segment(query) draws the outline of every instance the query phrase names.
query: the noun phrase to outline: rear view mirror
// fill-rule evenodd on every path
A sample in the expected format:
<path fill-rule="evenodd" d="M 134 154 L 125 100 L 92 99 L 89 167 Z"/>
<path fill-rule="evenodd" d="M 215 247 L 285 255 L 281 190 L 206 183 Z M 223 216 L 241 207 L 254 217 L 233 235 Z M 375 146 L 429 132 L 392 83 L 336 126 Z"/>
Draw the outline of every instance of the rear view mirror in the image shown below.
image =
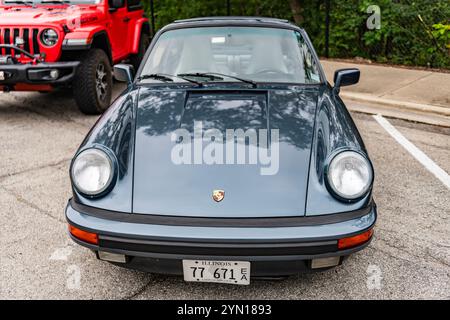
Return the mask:
<path fill-rule="evenodd" d="M 132 65 L 124 64 L 118 64 L 114 66 L 114 76 L 117 81 L 123 82 L 127 82 L 128 86 L 132 84 L 134 79 L 134 68 Z"/>
<path fill-rule="evenodd" d="M 336 70 L 335 74 L 334 75 L 334 86 L 333 91 L 338 94 L 341 86 L 346 86 L 355 84 L 359 82 L 360 74 L 360 70 L 355 68 L 349 68 L 347 69 L 342 69 Z"/>

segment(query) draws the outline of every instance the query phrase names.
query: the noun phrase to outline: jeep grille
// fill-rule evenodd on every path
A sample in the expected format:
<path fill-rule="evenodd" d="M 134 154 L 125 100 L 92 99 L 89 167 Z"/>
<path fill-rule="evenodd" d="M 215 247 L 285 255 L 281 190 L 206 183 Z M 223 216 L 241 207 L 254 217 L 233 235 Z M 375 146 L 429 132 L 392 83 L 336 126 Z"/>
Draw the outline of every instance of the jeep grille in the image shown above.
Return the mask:
<path fill-rule="evenodd" d="M 35 28 L 0 28 L 0 44 L 8 44 L 15 45 L 15 40 L 18 36 L 24 40 L 23 49 L 29 52 L 33 55 L 40 55 L 40 50 L 38 41 L 39 29 Z M 7 48 L 0 48 L 0 55 L 10 55 L 20 57 L 21 55 L 18 51 L 16 54 L 15 50 Z"/>

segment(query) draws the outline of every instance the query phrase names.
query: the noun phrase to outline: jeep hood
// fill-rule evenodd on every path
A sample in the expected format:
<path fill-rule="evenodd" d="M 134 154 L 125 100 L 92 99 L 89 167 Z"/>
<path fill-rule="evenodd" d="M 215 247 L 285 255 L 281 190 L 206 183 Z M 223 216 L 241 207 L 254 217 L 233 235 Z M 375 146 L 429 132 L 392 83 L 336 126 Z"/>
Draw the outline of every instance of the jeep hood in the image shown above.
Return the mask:
<path fill-rule="evenodd" d="M 70 28 L 74 25 L 78 23 L 82 25 L 88 22 L 99 20 L 103 17 L 103 11 L 92 5 L 86 6 L 79 5 L 75 6 L 60 6 L 56 7 L 52 6 L 44 6 L 40 5 L 35 8 L 17 5 L 12 7 L 0 7 L 0 26 L 7 26 L 11 25 L 18 26 L 22 25 L 25 26 L 29 25 L 54 24 L 66 25 Z"/>
<path fill-rule="evenodd" d="M 290 87 L 282 89 L 236 91 L 170 90 L 144 88 L 140 90 L 139 102 L 137 106 L 133 193 L 133 213 L 182 216 L 225 217 L 262 217 L 301 216 L 305 214 L 309 166 L 315 114 L 319 90 L 315 87 Z M 227 164 L 206 164 L 206 155 L 215 155 L 206 146 L 211 142 L 204 142 L 199 155 L 191 139 L 201 123 L 203 135 L 207 129 L 215 129 L 225 137 L 227 129 L 255 130 L 259 135 L 256 145 L 245 139 L 247 150 L 258 151 L 257 164 L 250 163 L 248 152 L 244 164 L 237 164 L 237 147 L 244 144 L 234 139 L 230 140 L 236 154 L 230 164 L 226 157 L 230 155 L 224 146 L 222 158 Z M 261 152 L 267 155 L 267 147 L 262 142 L 260 129 L 269 129 L 271 138 L 276 128 L 279 134 L 279 151 L 277 155 L 272 144 L 271 165 L 263 165 L 259 156 Z M 191 164 L 178 164 L 179 158 L 182 141 L 190 143 L 191 157 Z M 224 190 L 225 196 L 221 202 L 213 201 L 213 190 Z M 186 140 L 180 138 L 179 132 L 190 133 Z M 261 168 L 273 168 L 263 175 Z"/>

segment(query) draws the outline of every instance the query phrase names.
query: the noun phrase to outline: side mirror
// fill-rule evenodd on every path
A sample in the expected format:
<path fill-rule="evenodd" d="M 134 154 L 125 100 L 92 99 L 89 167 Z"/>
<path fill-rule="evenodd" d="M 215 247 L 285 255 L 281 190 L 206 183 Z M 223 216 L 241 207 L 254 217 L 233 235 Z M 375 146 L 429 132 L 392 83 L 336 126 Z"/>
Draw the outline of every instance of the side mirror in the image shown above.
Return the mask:
<path fill-rule="evenodd" d="M 340 87 L 342 86 L 346 86 L 355 84 L 359 82 L 360 74 L 360 70 L 355 68 L 349 68 L 347 69 L 342 69 L 336 70 L 336 71 L 334 75 L 334 85 L 333 90 L 337 95 L 340 91 Z"/>
<path fill-rule="evenodd" d="M 110 11 L 115 11 L 120 8 L 122 8 L 125 4 L 125 0 L 109 0 L 109 5 Z"/>
<path fill-rule="evenodd" d="M 134 68 L 132 65 L 122 64 L 118 64 L 114 66 L 114 76 L 117 81 L 123 82 L 127 82 L 128 86 L 132 84 L 134 79 Z"/>

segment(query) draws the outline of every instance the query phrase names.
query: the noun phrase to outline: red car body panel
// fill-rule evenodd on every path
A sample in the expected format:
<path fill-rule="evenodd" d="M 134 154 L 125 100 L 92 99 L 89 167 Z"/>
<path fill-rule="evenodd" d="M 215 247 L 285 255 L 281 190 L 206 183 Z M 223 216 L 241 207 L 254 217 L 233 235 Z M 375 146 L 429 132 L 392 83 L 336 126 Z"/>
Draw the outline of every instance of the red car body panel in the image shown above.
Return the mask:
<path fill-rule="evenodd" d="M 107 0 L 101 0 L 96 4 L 44 4 L 37 2 L 34 6 L 10 3 L 5 3 L 4 0 L 0 0 L 0 45 L 14 45 L 17 38 L 23 39 L 26 48 L 21 47 L 36 57 L 36 61 L 12 49 L 0 47 L 0 56 L 10 55 L 16 58 L 17 62 L 21 64 L 36 64 L 39 59 L 41 63 L 57 63 L 63 60 L 65 42 L 75 40 L 86 40 L 87 47 L 91 44 L 96 36 L 100 34 L 107 34 L 108 44 L 111 52 L 107 52 L 112 64 L 119 62 L 138 52 L 140 39 L 145 23 L 148 27 L 148 20 L 144 15 L 143 7 L 130 8 L 125 1 L 125 6 L 111 11 Z M 59 34 L 57 43 L 51 47 L 45 46 L 40 39 L 43 31 L 50 28 L 54 30 Z M 40 90 L 41 86 L 18 84 L 9 87 L 14 90 Z M 0 80 L 0 88 L 6 86 Z"/>

